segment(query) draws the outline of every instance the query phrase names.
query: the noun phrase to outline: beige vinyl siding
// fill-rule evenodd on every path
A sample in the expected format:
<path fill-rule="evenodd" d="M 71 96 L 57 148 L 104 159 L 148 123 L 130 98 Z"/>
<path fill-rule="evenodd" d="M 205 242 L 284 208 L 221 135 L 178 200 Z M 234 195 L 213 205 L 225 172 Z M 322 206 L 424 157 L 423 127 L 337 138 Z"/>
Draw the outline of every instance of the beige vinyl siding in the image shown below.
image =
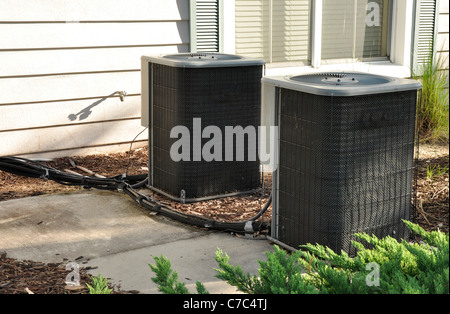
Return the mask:
<path fill-rule="evenodd" d="M 323 0 L 322 49 L 322 59 L 368 59 L 380 57 L 386 57 L 386 51 L 388 19 L 388 3 L 384 0 L 371 1 L 365 0 Z M 376 4 L 380 14 L 376 14 L 371 7 L 366 7 L 369 4 Z M 366 21 L 367 15 L 373 16 L 368 25 Z"/>
<path fill-rule="evenodd" d="M 140 57 L 145 54 L 155 54 L 189 52 L 189 0 L 93 0 L 1 0 L 0 5 L 0 156 L 10 155 L 57 156 L 128 149 L 131 142 L 142 129 L 140 125 Z M 137 145 L 146 143 L 148 135 L 144 132 L 137 139 Z M 121 102 L 119 91 L 125 91 L 127 95 Z"/>
<path fill-rule="evenodd" d="M 310 59 L 309 55 L 310 51 L 309 43 L 310 39 L 310 1 L 304 0 L 285 0 L 281 1 L 275 0 L 236 0 L 236 53 L 238 54 L 265 59 L 267 63 L 296 62 L 304 62 Z"/>

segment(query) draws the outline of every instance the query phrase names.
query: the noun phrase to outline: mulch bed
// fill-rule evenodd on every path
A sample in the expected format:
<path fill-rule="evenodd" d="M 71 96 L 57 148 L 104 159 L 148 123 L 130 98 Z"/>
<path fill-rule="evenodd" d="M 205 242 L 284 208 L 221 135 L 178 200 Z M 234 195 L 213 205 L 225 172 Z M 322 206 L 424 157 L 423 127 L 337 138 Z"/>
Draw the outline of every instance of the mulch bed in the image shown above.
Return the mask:
<path fill-rule="evenodd" d="M 65 278 L 71 272 L 66 270 L 66 265 L 53 263 L 44 263 L 32 261 L 20 261 L 7 257 L 5 252 L 0 253 L 0 293 L 11 294 L 84 294 L 88 293 L 88 289 L 86 285 L 81 286 L 76 289 L 71 289 L 65 282 Z M 80 272 L 80 282 L 88 283 L 92 286 L 92 281 L 83 268 Z"/>
<path fill-rule="evenodd" d="M 88 294 L 89 290 L 86 284 L 93 286 L 92 278 L 87 272 L 89 268 L 79 268 L 79 286 L 66 285 L 66 278 L 70 274 L 72 270 L 66 270 L 67 263 L 44 263 L 26 260 L 21 261 L 7 257 L 6 252 L 0 252 L 0 294 Z M 123 291 L 118 287 L 110 286 L 113 290 L 113 294 L 134 294 L 139 291 Z M 68 280 L 73 281 L 73 276 Z"/>
<path fill-rule="evenodd" d="M 80 268 L 80 278 L 83 288 L 76 290 L 68 289 L 65 283 L 65 278 L 69 272 L 65 268 L 67 263 L 55 264 L 48 264 L 32 261 L 20 261 L 7 257 L 7 252 L 0 252 L 0 294 L 25 294 L 29 293 L 44 294 L 84 294 L 88 293 L 85 283 L 91 284 L 91 279 L 85 268 Z M 448 167 L 449 163 L 448 144 L 441 147 L 424 147 L 417 165 L 417 213 L 416 222 L 426 230 L 438 230 L 449 232 L 449 182 L 448 169 L 445 174 L 438 177 L 427 178 L 427 168 L 435 166 Z M 269 197 L 271 188 L 271 175 L 264 175 L 264 188 L 256 195 L 248 195 L 201 202 L 183 205 L 159 195 L 155 195 L 147 190 L 147 194 L 152 194 L 155 198 L 179 211 L 222 221 L 242 221 L 252 217 L 260 211 Z M 147 173 L 148 157 L 147 148 L 141 148 L 127 153 L 123 153 L 77 157 L 70 157 L 77 164 L 104 176 L 110 177 L 125 173 L 131 175 Z M 14 199 L 45 194 L 60 193 L 81 190 L 81 187 L 73 187 L 63 186 L 57 183 L 40 179 L 24 178 L 0 171 L 0 201 L 4 201 Z M 69 158 L 59 158 L 46 163 L 54 168 L 62 170 L 67 169 L 86 175 L 83 171 L 72 166 Z M 114 287 L 114 293 L 137 293 L 137 291 L 121 291 L 119 287 Z M 271 217 L 271 206 L 262 219 L 267 222 Z"/>
<path fill-rule="evenodd" d="M 449 231 L 449 174 L 448 169 L 445 174 L 439 177 L 435 177 L 427 178 L 427 168 L 440 167 L 441 169 L 449 166 L 449 154 L 433 158 L 429 158 L 421 159 L 418 164 L 417 193 L 416 208 L 416 222 L 426 230 L 430 231 L 439 229 L 440 231 L 448 233 Z"/>

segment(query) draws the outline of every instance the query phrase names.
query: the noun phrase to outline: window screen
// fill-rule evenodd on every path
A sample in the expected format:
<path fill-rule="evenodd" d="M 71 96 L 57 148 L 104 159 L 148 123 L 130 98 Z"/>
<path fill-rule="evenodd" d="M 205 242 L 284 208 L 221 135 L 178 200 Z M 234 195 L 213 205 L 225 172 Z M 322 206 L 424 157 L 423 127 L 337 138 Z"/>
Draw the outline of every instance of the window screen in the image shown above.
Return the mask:
<path fill-rule="evenodd" d="M 292 62 L 305 61 L 309 60 L 310 18 L 310 0 L 236 0 L 236 53 L 241 55 L 262 58 L 268 63 L 277 62 Z"/>
<path fill-rule="evenodd" d="M 384 0 L 376 0 L 372 1 L 364 0 L 323 0 L 322 33 L 322 59 L 346 59 L 350 58 L 367 59 L 387 56 L 387 50 L 386 46 L 387 40 L 388 18 L 388 1 Z"/>

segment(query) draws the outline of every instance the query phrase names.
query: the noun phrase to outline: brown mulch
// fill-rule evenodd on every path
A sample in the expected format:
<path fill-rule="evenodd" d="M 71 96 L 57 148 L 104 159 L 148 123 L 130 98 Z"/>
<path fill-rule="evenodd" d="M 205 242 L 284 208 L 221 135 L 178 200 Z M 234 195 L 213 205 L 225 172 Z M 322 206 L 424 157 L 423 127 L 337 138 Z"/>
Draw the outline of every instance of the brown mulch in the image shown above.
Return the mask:
<path fill-rule="evenodd" d="M 89 268 L 79 268 L 79 286 L 71 286 L 66 284 L 65 280 L 72 270 L 66 270 L 67 263 L 45 263 L 27 260 L 21 261 L 7 257 L 6 252 L 0 252 L 0 294 L 88 294 L 89 290 L 86 284 L 93 286 L 92 278 L 87 272 Z M 116 287 L 109 285 L 109 288 L 113 290 L 112 294 L 130 294 L 139 293 L 136 291 L 121 291 L 120 287 Z M 71 276 L 70 281 L 75 280 Z"/>
<path fill-rule="evenodd" d="M 83 285 L 81 290 L 72 290 L 66 289 L 65 277 L 70 273 L 65 269 L 65 265 L 51 263 L 47 264 L 33 261 L 20 261 L 6 257 L 6 254 L 0 257 L 0 293 L 17 294 L 25 294 L 29 293 L 38 294 L 71 294 L 75 293 L 79 294 L 88 292 L 87 286 Z M 89 277 L 85 272 L 80 273 L 80 280 L 86 281 L 92 284 Z"/>
<path fill-rule="evenodd" d="M 448 233 L 449 229 L 449 149 L 448 144 L 444 146 L 438 146 L 424 145 L 420 151 L 417 168 L 418 172 L 417 179 L 417 204 L 416 223 L 426 230 L 431 231 L 439 229 L 440 231 Z M 427 176 L 427 169 L 434 169 L 435 173 L 440 170 L 446 173 L 439 176 Z"/>
<path fill-rule="evenodd" d="M 78 166 L 82 166 L 100 175 L 108 177 L 119 175 L 125 173 L 130 175 L 147 173 L 143 168 L 148 166 L 148 156 L 146 147 L 135 150 L 131 154 L 125 153 L 119 153 L 99 155 L 94 155 L 78 157 L 70 157 L 57 158 L 49 162 L 42 162 L 45 164 L 59 170 L 63 171 L 67 170 L 74 171 L 82 175 L 90 175 L 79 169 L 74 168 L 70 162 L 70 158 Z M 65 186 L 50 180 L 44 180 L 37 178 L 32 178 L 17 176 L 0 170 L 0 201 L 22 198 L 25 197 L 82 190 L 82 187 L 72 186 Z"/>
<path fill-rule="evenodd" d="M 426 230 L 438 230 L 449 232 L 449 177 L 448 170 L 441 176 L 427 178 L 427 168 L 439 167 L 444 168 L 449 166 L 449 150 L 447 145 L 421 145 L 418 164 L 417 189 L 417 217 L 416 222 Z M 68 271 L 65 270 L 65 264 L 46 264 L 30 261 L 18 261 L 7 257 L 5 253 L 0 253 L 0 294 L 25 294 L 29 291 L 38 294 L 87 294 L 87 287 L 80 290 L 68 290 L 64 281 Z M 256 195 L 247 195 L 207 201 L 183 205 L 145 189 L 140 192 L 150 194 L 161 202 L 170 206 L 179 211 L 222 221 L 242 221 L 252 217 L 260 211 L 269 197 L 271 188 L 271 175 L 264 175 L 264 188 Z M 128 153 L 122 153 L 76 157 L 71 157 L 75 164 L 86 168 L 104 176 L 109 177 L 125 173 L 131 175 L 147 173 L 148 157 L 147 148 L 143 147 Z M 20 198 L 45 194 L 60 193 L 81 190 L 81 187 L 70 187 L 46 180 L 21 177 L 0 171 L 0 202 Z M 82 170 L 73 168 L 68 157 L 55 159 L 45 163 L 57 169 L 62 170 L 68 169 L 86 175 Z M 80 268 L 81 283 L 91 283 L 91 279 L 84 268 Z M 271 217 L 271 206 L 262 219 L 267 222 Z M 120 291 L 120 287 L 115 287 L 115 293 L 136 293 L 136 291 Z"/>
<path fill-rule="evenodd" d="M 140 190 L 142 194 L 150 195 L 160 202 L 182 212 L 221 221 L 238 221 L 250 219 L 262 209 L 270 196 L 271 188 L 271 175 L 265 175 L 262 179 L 263 189 L 255 194 L 245 195 L 187 204 L 182 204 L 147 189 Z M 71 170 L 83 175 L 90 175 L 82 170 L 72 166 L 70 159 L 77 165 L 92 171 L 97 174 L 108 177 L 124 174 L 133 175 L 148 174 L 148 148 L 144 147 L 131 152 L 102 155 L 94 155 L 78 157 L 68 157 L 58 158 L 48 162 L 41 162 L 61 171 Z M 54 193 L 60 193 L 83 190 L 83 187 L 71 186 L 65 186 L 49 180 L 22 177 L 0 171 L 0 201 Z M 271 212 L 270 207 L 263 217 L 266 221 L 270 220 Z"/>
<path fill-rule="evenodd" d="M 182 204 L 178 201 L 174 201 L 162 195 L 149 191 L 146 193 L 159 202 L 181 212 L 195 216 L 204 217 L 218 221 L 225 222 L 245 221 L 251 219 L 261 211 L 268 200 L 270 196 L 272 183 L 272 178 L 270 174 L 265 174 L 261 181 L 263 186 L 258 193 L 215 199 L 192 203 Z M 271 205 L 262 216 L 262 221 L 267 222 L 271 221 Z"/>

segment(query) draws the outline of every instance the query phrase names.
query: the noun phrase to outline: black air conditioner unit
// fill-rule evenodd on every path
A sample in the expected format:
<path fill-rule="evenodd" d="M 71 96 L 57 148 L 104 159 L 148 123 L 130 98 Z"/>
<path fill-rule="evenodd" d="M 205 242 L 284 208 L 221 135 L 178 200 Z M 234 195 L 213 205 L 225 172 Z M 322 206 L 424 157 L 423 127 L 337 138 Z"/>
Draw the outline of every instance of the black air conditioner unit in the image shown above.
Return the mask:
<path fill-rule="evenodd" d="M 422 85 L 413 80 L 392 78 L 361 73 L 349 73 L 334 72 L 282 77 L 267 77 L 262 80 L 265 93 L 263 109 L 273 105 L 275 122 L 279 127 L 279 158 L 273 181 L 273 203 L 272 238 L 292 248 L 309 243 L 325 245 L 337 252 L 344 250 L 353 255 L 354 249 L 351 243 L 354 233 L 363 232 L 380 237 L 389 235 L 398 239 L 406 237 L 408 233 L 402 219 L 410 220 L 414 159 L 417 94 Z"/>
<path fill-rule="evenodd" d="M 205 198 L 226 196 L 230 193 L 254 191 L 260 184 L 260 167 L 258 157 L 254 159 L 248 158 L 247 149 L 244 159 L 226 158 L 225 151 L 237 147 L 226 147 L 225 135 L 227 127 L 240 127 L 244 129 L 249 126 L 257 128 L 260 124 L 261 108 L 261 80 L 263 73 L 264 61 L 235 55 L 215 53 L 183 53 L 163 56 L 142 56 L 142 126 L 149 126 L 149 186 L 156 191 L 186 202 L 195 201 Z M 222 156 L 213 160 L 205 160 L 202 155 L 202 149 L 214 135 L 199 139 L 200 132 L 211 125 L 222 134 Z M 189 159 L 173 160 L 170 153 L 181 136 L 171 138 L 171 133 L 177 126 L 190 131 Z M 246 139 L 245 145 L 256 145 L 256 140 Z"/>

